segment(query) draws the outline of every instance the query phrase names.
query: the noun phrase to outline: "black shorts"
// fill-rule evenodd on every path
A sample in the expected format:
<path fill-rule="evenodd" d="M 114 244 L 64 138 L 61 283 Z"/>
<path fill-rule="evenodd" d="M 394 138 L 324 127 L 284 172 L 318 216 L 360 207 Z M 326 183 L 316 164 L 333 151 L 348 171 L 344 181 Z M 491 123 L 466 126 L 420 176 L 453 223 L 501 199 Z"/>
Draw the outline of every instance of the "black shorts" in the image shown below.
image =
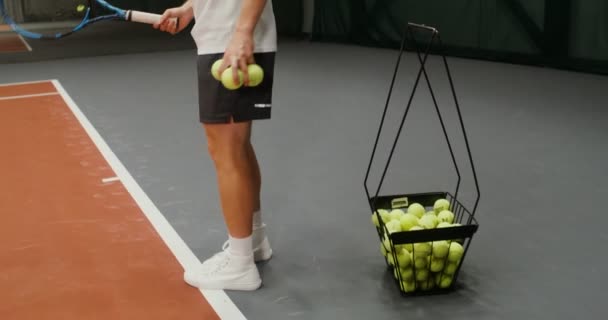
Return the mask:
<path fill-rule="evenodd" d="M 255 53 L 254 57 L 256 64 L 260 65 L 264 71 L 264 78 L 261 84 L 255 87 L 249 87 L 243 86 L 236 90 L 230 90 L 225 88 L 220 81 L 218 81 L 211 75 L 211 69 L 214 62 L 223 57 L 223 53 L 219 54 L 198 55 L 198 69 L 199 118 L 201 123 L 228 123 L 232 118 L 234 122 L 239 122 L 264 119 L 269 119 L 271 116 L 272 104 L 272 96 L 275 56 L 275 52 L 265 52 L 263 53 Z"/>

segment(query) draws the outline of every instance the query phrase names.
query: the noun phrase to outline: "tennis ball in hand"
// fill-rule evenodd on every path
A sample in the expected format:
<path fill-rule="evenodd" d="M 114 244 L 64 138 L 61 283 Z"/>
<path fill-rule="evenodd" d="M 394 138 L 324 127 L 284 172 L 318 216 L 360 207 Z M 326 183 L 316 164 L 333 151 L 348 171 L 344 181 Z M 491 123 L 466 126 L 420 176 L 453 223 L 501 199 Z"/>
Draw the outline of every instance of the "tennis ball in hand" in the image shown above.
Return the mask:
<path fill-rule="evenodd" d="M 400 221 L 402 231 L 409 231 L 412 227 L 417 226 L 418 226 L 418 221 L 419 221 L 418 217 L 412 214 L 408 213 L 401 216 Z"/>
<path fill-rule="evenodd" d="M 451 223 L 454 221 L 454 213 L 448 210 L 442 210 L 437 216 L 437 217 L 440 222 L 444 222 Z"/>
<path fill-rule="evenodd" d="M 233 71 L 232 67 L 228 67 L 222 74 L 221 80 L 224 87 L 230 90 L 235 90 L 240 88 L 243 84 L 243 74 L 241 70 L 237 71 L 239 82 L 235 83 L 233 79 Z"/>
<path fill-rule="evenodd" d="M 424 207 L 421 204 L 417 203 L 412 203 L 408 208 L 408 213 L 412 214 L 419 218 L 420 218 L 424 215 L 426 211 Z"/>
<path fill-rule="evenodd" d="M 258 65 L 256 64 L 252 64 L 248 66 L 249 84 L 250 87 L 254 87 L 257 86 L 262 83 L 262 82 L 264 78 L 264 72 L 262 68 Z"/>
<path fill-rule="evenodd" d="M 218 59 L 213 65 L 212 64 L 211 73 L 215 80 L 221 81 L 222 78 L 220 72 L 219 74 L 219 69 L 223 62 L 223 59 Z"/>
<path fill-rule="evenodd" d="M 464 249 L 462 245 L 456 242 L 452 242 L 449 248 L 448 261 L 453 262 L 459 262 L 461 259 L 464 253 Z"/>
<path fill-rule="evenodd" d="M 450 208 L 450 203 L 448 200 L 444 199 L 439 199 L 435 201 L 434 206 L 434 210 L 437 214 L 441 212 L 442 211 L 451 209 Z"/>

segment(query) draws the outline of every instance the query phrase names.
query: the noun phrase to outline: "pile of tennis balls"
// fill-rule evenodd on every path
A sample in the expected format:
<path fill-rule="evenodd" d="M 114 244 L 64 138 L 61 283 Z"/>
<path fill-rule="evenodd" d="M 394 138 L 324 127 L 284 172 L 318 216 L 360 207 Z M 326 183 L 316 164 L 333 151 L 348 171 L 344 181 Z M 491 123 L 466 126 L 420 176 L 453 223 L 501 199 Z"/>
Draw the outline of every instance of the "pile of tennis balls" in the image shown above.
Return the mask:
<path fill-rule="evenodd" d="M 238 89 L 244 85 L 244 77 L 243 73 L 240 69 L 237 71 L 239 79 L 238 83 L 234 83 L 233 71 L 232 66 L 225 69 L 223 73 L 219 74 L 219 69 L 223 63 L 223 59 L 218 59 L 212 66 L 211 73 L 215 79 L 221 82 L 225 88 L 230 90 L 234 90 Z M 248 67 L 249 84 L 247 85 L 250 87 L 255 87 L 262 83 L 264 76 L 264 72 L 262 68 L 257 64 L 249 64 Z"/>
<path fill-rule="evenodd" d="M 406 292 L 413 292 L 417 290 L 427 291 L 436 288 L 445 289 L 451 287 L 455 273 L 462 260 L 464 249 L 461 240 L 447 240 L 399 245 L 395 245 L 397 261 L 395 261 L 389 239 L 385 233 L 380 248 L 382 254 L 393 268 L 395 278 L 401 281 L 401 289 Z M 450 202 L 445 199 L 440 199 L 434 202 L 433 210 L 426 211 L 424 206 L 418 203 L 414 203 L 408 206 L 406 211 L 402 209 L 378 209 L 372 216 L 372 222 L 376 227 L 380 227 L 379 218 L 383 221 L 389 233 L 423 230 L 460 226 L 459 222 L 454 224 L 455 215 L 450 208 Z"/>

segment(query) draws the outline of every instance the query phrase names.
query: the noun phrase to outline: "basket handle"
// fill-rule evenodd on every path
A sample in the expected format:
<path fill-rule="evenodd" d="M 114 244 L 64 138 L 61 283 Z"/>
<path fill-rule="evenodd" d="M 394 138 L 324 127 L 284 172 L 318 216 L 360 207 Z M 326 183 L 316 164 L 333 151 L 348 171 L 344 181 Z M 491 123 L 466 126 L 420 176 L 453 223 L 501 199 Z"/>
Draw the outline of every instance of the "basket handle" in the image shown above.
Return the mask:
<path fill-rule="evenodd" d="M 392 79 L 382 117 L 365 177 L 364 184 L 365 189 L 372 212 L 376 210 L 375 204 L 371 201 L 368 183 L 369 176 L 374 158 L 376 153 L 379 140 L 385 120 L 388 107 L 394 86 L 402 55 L 404 50 L 408 31 L 412 36 L 419 61 L 421 65 L 407 106 L 403 116 L 386 164 L 379 182 L 374 198 L 377 199 L 395 150 L 397 142 L 401 133 L 415 93 L 419 83 L 421 75 L 424 75 L 432 97 L 436 112 L 440 121 L 458 178 L 454 198 L 456 202 L 461 180 L 461 175 L 444 122 L 435 97 L 425 66 L 429 54 L 433 43 L 436 37 L 440 48 L 443 52 L 443 45 L 438 30 L 432 27 L 413 23 L 409 23 L 403 35 L 395 69 Z M 476 201 L 469 220 L 472 219 L 476 212 L 480 197 L 480 191 L 476 172 L 461 112 L 455 91 L 453 82 L 445 54 L 441 54 L 445 66 L 456 107 L 460 124 L 464 138 L 470 163 L 472 168 L 477 195 Z M 421 56 L 421 52 L 417 42 L 411 30 L 414 28 L 432 32 L 432 37 L 424 51 L 424 57 Z"/>

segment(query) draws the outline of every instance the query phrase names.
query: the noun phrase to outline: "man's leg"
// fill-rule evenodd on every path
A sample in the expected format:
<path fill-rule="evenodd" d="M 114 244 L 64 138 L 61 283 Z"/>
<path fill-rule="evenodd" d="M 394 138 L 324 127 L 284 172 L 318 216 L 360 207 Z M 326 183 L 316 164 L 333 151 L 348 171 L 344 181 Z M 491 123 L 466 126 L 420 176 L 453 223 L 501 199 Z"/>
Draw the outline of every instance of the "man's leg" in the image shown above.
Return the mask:
<path fill-rule="evenodd" d="M 208 124 L 204 126 L 207 136 L 209 153 L 214 162 L 216 170 L 222 209 L 230 236 L 237 238 L 251 237 L 253 213 L 258 202 L 259 196 L 256 183 L 256 174 L 255 169 L 251 164 L 250 138 L 251 122 L 243 122 L 241 123 L 219 124 Z"/>
<path fill-rule="evenodd" d="M 253 214 L 257 196 L 256 177 L 255 168 L 251 165 L 250 146 L 250 138 L 251 122 L 222 124 L 205 124 L 209 153 L 215 165 L 221 205 L 225 221 L 229 234 L 229 246 L 228 250 L 223 251 L 204 262 L 199 269 L 187 271 L 184 276 L 186 282 L 197 287 L 207 289 L 243 290 L 256 290 L 261 284 L 261 279 L 254 261 L 253 248 Z"/>

